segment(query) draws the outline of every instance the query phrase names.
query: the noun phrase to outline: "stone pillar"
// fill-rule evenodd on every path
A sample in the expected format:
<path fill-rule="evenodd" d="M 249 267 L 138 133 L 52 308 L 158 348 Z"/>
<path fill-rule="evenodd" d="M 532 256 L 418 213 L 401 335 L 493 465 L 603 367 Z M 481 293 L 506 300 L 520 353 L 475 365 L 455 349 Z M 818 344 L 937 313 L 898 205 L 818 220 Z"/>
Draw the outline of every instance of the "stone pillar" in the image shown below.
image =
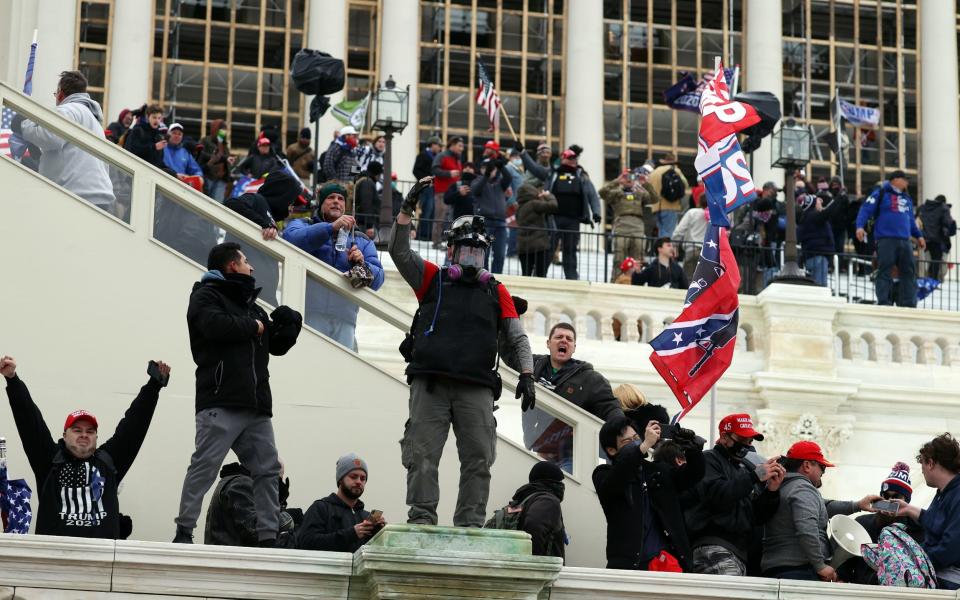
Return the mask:
<path fill-rule="evenodd" d="M 392 170 L 398 173 L 398 179 L 411 181 L 413 164 L 419 151 L 417 124 L 418 120 L 419 35 L 419 4 L 417 0 L 391 0 L 382 3 L 383 17 L 382 37 L 379 56 L 380 66 L 379 70 L 381 82 L 385 82 L 391 74 L 401 89 L 410 86 L 409 107 L 409 123 L 403 133 L 395 136 L 392 142 Z"/>
<path fill-rule="evenodd" d="M 746 0 L 745 47 L 746 56 L 743 75 L 739 91 L 767 91 L 772 93 L 783 102 L 783 76 L 781 23 L 782 19 L 782 0 Z M 767 181 L 774 181 L 780 186 L 784 180 L 783 170 L 771 168 L 771 144 L 769 135 L 752 155 L 752 171 L 754 182 L 758 190 Z"/>
<path fill-rule="evenodd" d="M 5 2 L 0 2 L 0 79 L 18 89 L 22 89 L 23 79 L 26 66 L 33 29 L 36 25 L 36 12 L 32 4 L 28 4 L 25 0 L 10 0 Z"/>
<path fill-rule="evenodd" d="M 114 3 L 114 11 L 111 27 L 112 36 L 110 49 L 109 82 L 104 109 L 106 123 L 112 122 L 124 108 L 132 109 L 140 106 L 150 97 L 149 82 L 151 70 L 151 36 L 144 34 L 152 28 L 153 4 L 152 0 L 126 0 Z"/>
<path fill-rule="evenodd" d="M 29 2 L 26 12 L 35 11 L 35 21 L 38 32 L 38 46 L 33 81 L 33 97 L 43 104 L 50 106 L 54 104 L 53 93 L 55 92 L 61 71 L 75 69 L 77 65 L 75 61 L 77 2 L 63 2 L 56 0 L 42 0 L 34 4 Z M 13 65 L 15 87 L 22 88 L 32 34 L 32 29 L 26 29 L 20 32 L 20 50 L 23 54 L 19 65 Z"/>
<path fill-rule="evenodd" d="M 337 58 L 346 59 L 347 0 L 310 0 L 306 37 L 306 48 L 327 52 Z M 313 139 L 318 156 L 325 151 L 332 139 L 332 132 L 344 125 L 332 117 L 332 107 L 319 122 L 319 139 Z M 309 123 L 313 130 L 313 125 L 309 120 L 309 106 L 314 96 L 304 96 L 303 123 Z M 331 107 L 344 99 L 343 91 L 330 95 Z"/>
<path fill-rule="evenodd" d="M 506 598 L 535 600 L 544 588 L 552 584 L 559 575 L 562 559 L 554 557 L 532 556 L 530 536 L 524 532 L 489 529 L 473 529 L 416 525 L 390 524 L 354 554 L 353 577 L 349 594 L 350 600 L 375 600 L 383 597 L 401 600 L 473 598 Z"/>
<path fill-rule="evenodd" d="M 957 108 L 958 80 L 957 40 L 954 25 L 956 17 L 954 3 L 943 1 L 931 1 L 919 5 L 921 38 L 918 65 L 920 70 L 921 100 L 920 147 L 919 202 L 943 193 L 948 202 L 953 204 L 953 217 L 960 220 L 960 119 Z M 957 256 L 956 243 L 951 255 Z"/>
<path fill-rule="evenodd" d="M 580 162 L 599 188 L 604 180 L 603 90 L 604 86 L 603 47 L 599 40 L 603 40 L 603 15 L 595 0 L 569 0 L 566 7 L 565 32 L 567 36 L 566 45 L 564 79 L 566 95 L 563 142 L 565 146 L 577 143 L 585 149 Z M 574 34 L 569 34 L 572 27 Z"/>

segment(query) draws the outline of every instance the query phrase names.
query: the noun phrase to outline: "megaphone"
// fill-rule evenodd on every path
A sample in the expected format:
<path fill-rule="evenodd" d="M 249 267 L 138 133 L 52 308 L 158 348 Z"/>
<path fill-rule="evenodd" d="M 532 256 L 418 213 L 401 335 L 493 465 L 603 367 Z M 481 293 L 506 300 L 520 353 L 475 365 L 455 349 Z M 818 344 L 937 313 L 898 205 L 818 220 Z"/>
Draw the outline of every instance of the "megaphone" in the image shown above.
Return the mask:
<path fill-rule="evenodd" d="M 846 561 L 853 557 L 862 557 L 861 544 L 871 544 L 872 540 L 865 528 L 853 518 L 846 515 L 836 515 L 828 521 L 827 534 L 833 550 L 833 555 L 828 564 L 836 570 Z"/>

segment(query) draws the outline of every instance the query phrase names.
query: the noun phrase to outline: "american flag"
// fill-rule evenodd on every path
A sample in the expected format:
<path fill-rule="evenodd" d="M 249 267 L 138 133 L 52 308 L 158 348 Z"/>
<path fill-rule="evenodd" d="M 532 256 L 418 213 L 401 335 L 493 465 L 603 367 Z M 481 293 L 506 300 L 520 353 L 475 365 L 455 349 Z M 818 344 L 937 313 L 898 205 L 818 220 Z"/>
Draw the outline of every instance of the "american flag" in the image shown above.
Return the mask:
<path fill-rule="evenodd" d="M 493 83 L 489 77 L 482 63 L 478 59 L 479 83 L 477 94 L 477 104 L 485 109 L 490 123 L 490 130 L 493 131 L 499 128 L 499 112 L 501 103 Z"/>
<path fill-rule="evenodd" d="M 11 109 L 4 107 L 0 116 L 0 156 L 11 156 L 10 141 L 9 139 L 12 132 L 10 128 L 12 120 L 15 114 Z"/>
<path fill-rule="evenodd" d="M 2 516 L 4 533 L 10 533 L 27 534 L 32 520 L 32 513 L 30 509 L 30 503 L 32 492 L 24 479 L 7 480 L 7 468 L 5 464 L 0 467 L 0 512 Z"/>
<path fill-rule="evenodd" d="M 16 113 L 7 107 L 3 107 L 0 117 L 0 156 L 6 156 L 19 159 L 24 153 L 26 149 L 25 145 L 19 136 L 15 136 L 12 144 L 10 139 L 13 134 L 11 127 L 12 121 Z M 23 93 L 28 96 L 32 95 L 32 81 L 35 63 L 37 47 L 37 33 L 35 29 L 33 43 L 32 43 L 26 71 L 23 89 Z"/>

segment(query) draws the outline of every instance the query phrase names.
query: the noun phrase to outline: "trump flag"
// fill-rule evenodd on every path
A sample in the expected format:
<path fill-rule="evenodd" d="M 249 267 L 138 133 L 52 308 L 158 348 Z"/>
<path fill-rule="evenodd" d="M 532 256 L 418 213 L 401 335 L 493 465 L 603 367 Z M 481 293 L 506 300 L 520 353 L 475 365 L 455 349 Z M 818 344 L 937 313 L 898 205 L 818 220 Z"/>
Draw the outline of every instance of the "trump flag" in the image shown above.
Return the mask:
<path fill-rule="evenodd" d="M 690 284 L 682 312 L 663 332 L 650 342 L 653 349 L 649 359 L 679 401 L 682 409 L 678 419 L 691 410 L 719 379 L 732 362 L 738 326 L 739 305 L 737 292 L 740 282 L 740 273 L 729 244 L 726 229 L 711 223 L 707 228 L 699 261 Z"/>

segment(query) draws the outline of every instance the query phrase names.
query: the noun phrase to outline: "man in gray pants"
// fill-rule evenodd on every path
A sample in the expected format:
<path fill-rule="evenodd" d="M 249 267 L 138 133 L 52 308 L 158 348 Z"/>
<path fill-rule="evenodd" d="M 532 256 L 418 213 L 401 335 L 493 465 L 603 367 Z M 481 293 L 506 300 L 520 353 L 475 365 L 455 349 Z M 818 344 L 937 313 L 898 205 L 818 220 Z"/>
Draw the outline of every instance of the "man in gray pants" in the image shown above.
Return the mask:
<path fill-rule="evenodd" d="M 496 451 L 496 421 L 492 414 L 500 389 L 497 367 L 498 331 L 502 330 L 507 344 L 512 347 L 522 372 L 515 397 L 522 398 L 522 410 L 532 409 L 535 401 L 531 351 L 510 293 L 483 268 L 488 241 L 481 216 L 469 215 L 458 218 L 447 233 L 449 268 L 425 261 L 409 247 L 410 225 L 419 193 L 432 182 L 431 176 L 420 180 L 411 190 L 394 225 L 389 244 L 390 255 L 401 275 L 416 293 L 420 306 L 401 352 L 409 363 L 406 372 L 410 384 L 409 417 L 401 443 L 402 461 L 407 471 L 408 523 L 436 525 L 439 499 L 438 466 L 452 422 L 460 460 L 460 485 L 453 521 L 455 526 L 481 527 L 485 521 L 491 470 Z"/>
<path fill-rule="evenodd" d="M 216 479 L 227 452 L 232 449 L 252 477 L 259 546 L 274 546 L 277 538 L 279 513 L 278 480 L 281 468 L 277 453 L 272 425 L 272 403 L 268 369 L 269 355 L 282 356 L 294 345 L 302 325 L 302 315 L 285 306 L 278 307 L 270 316 L 255 302 L 259 291 L 252 276 L 253 270 L 237 243 L 227 242 L 215 246 L 209 253 L 208 272 L 193 286 L 187 316 L 191 349 L 196 366 L 196 445 L 182 490 L 175 543 L 191 543 L 204 496 Z"/>

